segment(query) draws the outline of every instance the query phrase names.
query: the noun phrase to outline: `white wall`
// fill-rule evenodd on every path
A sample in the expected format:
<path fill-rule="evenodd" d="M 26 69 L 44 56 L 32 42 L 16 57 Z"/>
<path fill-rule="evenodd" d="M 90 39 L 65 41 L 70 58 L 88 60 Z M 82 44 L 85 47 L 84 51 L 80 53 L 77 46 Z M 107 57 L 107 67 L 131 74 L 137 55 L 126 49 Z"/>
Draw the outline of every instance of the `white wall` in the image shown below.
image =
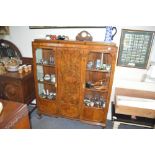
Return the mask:
<path fill-rule="evenodd" d="M 4 37 L 2 38 L 7 39 L 11 41 L 15 44 L 17 45 L 23 56 L 28 57 L 32 57 L 32 49 L 31 44 L 34 39 L 41 38 L 45 38 L 46 34 L 67 35 L 71 40 L 75 40 L 76 35 L 81 31 L 83 30 L 87 30 L 93 37 L 93 40 L 96 41 L 104 41 L 105 33 L 105 29 L 29 29 L 29 27 L 27 26 L 11 26 L 10 29 L 10 35 Z M 142 69 L 136 69 L 124 67 L 118 67 L 117 65 L 115 72 L 114 82 L 113 86 L 112 99 L 113 100 L 115 86 L 123 80 L 130 81 L 141 81 L 141 80 L 146 72 L 146 70 Z M 114 42 L 119 46 L 120 37 L 122 28 L 130 29 L 145 30 L 151 31 L 155 31 L 155 26 L 150 26 L 130 27 L 117 26 L 117 29 L 118 31 L 115 37 L 114 38 Z M 151 56 L 151 60 L 155 60 L 155 47 L 154 45 Z M 110 118 L 110 112 L 109 110 L 108 118 Z M 0 36 L 1 38 L 3 37 L 1 36 Z"/>
<path fill-rule="evenodd" d="M 34 39 L 41 38 L 46 38 L 44 37 L 48 34 L 65 35 L 70 36 L 68 37 L 72 40 L 75 40 L 76 35 L 81 31 L 85 29 L 29 29 L 29 27 L 27 26 L 11 26 L 10 29 L 10 35 L 4 37 L 4 38 L 9 40 L 15 43 L 20 50 L 23 56 L 30 57 L 32 57 L 32 50 L 31 43 Z M 92 36 L 93 36 L 93 40 L 98 41 L 104 41 L 105 29 L 88 29 L 88 33 L 89 31 Z"/>
<path fill-rule="evenodd" d="M 15 43 L 20 50 L 23 56 L 30 57 L 32 57 L 32 50 L 31 43 L 34 39 L 39 38 L 45 38 L 46 34 L 54 34 L 58 35 L 61 34 L 69 36 L 69 37 L 71 40 L 75 40 L 76 35 L 81 31 L 83 30 L 87 30 L 93 36 L 93 40 L 96 41 L 104 41 L 105 33 L 105 29 L 66 29 L 29 29 L 29 27 L 27 26 L 10 26 L 10 35 L 6 36 L 0 36 L 0 38 L 8 39 L 9 40 Z M 129 27 L 117 26 L 118 31 L 115 37 L 114 36 L 114 41 L 117 45 L 118 47 L 120 39 L 121 31 L 122 28 L 132 29 L 143 30 L 155 31 L 155 26 L 131 27 L 131 26 Z M 152 56 L 153 57 L 155 61 L 155 51 Z"/>

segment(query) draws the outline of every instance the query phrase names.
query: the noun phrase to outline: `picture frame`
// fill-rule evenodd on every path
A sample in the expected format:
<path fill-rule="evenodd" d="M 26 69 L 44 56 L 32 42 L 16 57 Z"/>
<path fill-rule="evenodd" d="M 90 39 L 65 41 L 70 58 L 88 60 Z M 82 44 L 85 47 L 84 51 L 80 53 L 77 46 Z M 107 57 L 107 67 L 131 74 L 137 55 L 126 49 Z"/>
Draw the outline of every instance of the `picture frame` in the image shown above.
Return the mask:
<path fill-rule="evenodd" d="M 150 54 L 154 37 L 154 31 L 133 30 L 127 29 L 122 29 L 120 41 L 119 51 L 118 54 L 117 65 L 119 66 L 136 68 L 145 69 L 147 68 Z"/>
<path fill-rule="evenodd" d="M 30 29 L 61 29 L 68 28 L 66 29 L 71 28 L 106 28 L 106 26 L 29 26 Z"/>

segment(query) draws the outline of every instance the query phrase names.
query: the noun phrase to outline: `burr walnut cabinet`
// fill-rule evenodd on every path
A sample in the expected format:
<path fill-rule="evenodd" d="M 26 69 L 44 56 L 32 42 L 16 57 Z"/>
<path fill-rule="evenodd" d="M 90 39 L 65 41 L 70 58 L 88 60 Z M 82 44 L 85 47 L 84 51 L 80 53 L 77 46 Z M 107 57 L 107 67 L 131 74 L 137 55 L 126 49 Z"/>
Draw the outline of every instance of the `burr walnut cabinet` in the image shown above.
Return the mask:
<path fill-rule="evenodd" d="M 104 126 L 106 125 L 106 120 L 109 104 L 113 80 L 116 59 L 117 49 L 116 45 L 112 43 L 88 42 L 71 41 L 45 40 L 37 39 L 32 42 L 33 50 L 34 75 L 35 81 L 36 98 L 38 110 L 39 114 L 51 115 L 58 117 L 64 117 L 68 118 L 75 119 L 88 123 Z"/>

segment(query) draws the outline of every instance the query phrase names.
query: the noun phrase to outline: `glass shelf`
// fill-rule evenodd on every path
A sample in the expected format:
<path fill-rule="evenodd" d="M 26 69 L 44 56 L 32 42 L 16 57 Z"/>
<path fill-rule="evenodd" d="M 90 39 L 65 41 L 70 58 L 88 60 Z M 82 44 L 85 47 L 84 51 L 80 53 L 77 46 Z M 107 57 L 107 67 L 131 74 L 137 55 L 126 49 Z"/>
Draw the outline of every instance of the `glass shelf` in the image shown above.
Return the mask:
<path fill-rule="evenodd" d="M 37 63 L 38 66 L 44 66 L 51 67 L 55 67 L 55 64 L 45 64 Z"/>
<path fill-rule="evenodd" d="M 100 105 L 96 105 L 90 106 L 92 105 L 87 105 L 87 102 L 86 104 L 84 100 L 84 106 L 88 108 L 89 108 L 93 109 L 91 108 L 96 109 L 104 109 L 106 104 L 105 102 L 102 106 Z"/>
<path fill-rule="evenodd" d="M 96 109 L 103 110 L 105 107 L 106 106 L 102 107 L 98 107 L 92 106 L 94 107 L 88 106 L 86 104 L 84 106 L 87 108 L 94 109 L 98 110 Z M 103 104 L 106 105 L 106 104 L 107 103 Z"/>
<path fill-rule="evenodd" d="M 100 109 L 102 110 L 104 109 L 107 102 L 108 91 L 110 75 L 112 67 L 111 63 L 112 61 L 111 56 L 109 53 L 97 52 L 89 52 L 88 56 L 87 57 L 86 70 L 85 68 L 86 76 L 85 81 L 84 98 L 83 103 L 84 107 L 94 110 L 96 109 Z"/>
<path fill-rule="evenodd" d="M 98 90 L 94 88 L 85 88 L 86 91 L 90 91 L 101 92 L 108 92 L 108 89 L 107 88 L 102 90 Z"/>
<path fill-rule="evenodd" d="M 50 49 L 36 49 L 36 65 L 37 76 L 38 92 L 38 96 L 42 99 L 48 100 L 49 101 L 56 100 L 57 87 L 56 78 L 57 75 L 56 74 L 55 57 L 55 53 L 54 50 Z"/>
<path fill-rule="evenodd" d="M 49 79 L 49 81 L 39 81 L 38 79 L 38 83 L 47 84 L 56 86 L 56 83 L 52 83 Z"/>
<path fill-rule="evenodd" d="M 86 71 L 96 72 L 100 72 L 105 73 L 103 72 L 108 73 L 111 72 L 107 70 L 103 70 L 91 69 L 86 69 Z"/>
<path fill-rule="evenodd" d="M 39 97 L 42 99 L 49 101 L 49 100 L 52 101 L 56 100 L 56 96 L 54 97 L 48 98 L 47 96 L 43 96 L 43 94 L 39 94 Z"/>

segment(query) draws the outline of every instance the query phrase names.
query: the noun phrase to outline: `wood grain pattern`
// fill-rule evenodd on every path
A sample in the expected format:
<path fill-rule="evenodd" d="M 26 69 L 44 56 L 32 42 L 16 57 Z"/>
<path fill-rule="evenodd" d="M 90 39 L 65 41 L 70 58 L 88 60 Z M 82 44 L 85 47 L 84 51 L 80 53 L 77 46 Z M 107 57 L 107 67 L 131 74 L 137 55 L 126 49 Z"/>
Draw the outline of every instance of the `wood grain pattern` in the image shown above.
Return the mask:
<path fill-rule="evenodd" d="M 135 107 L 132 107 L 120 105 L 116 105 L 115 110 L 116 113 L 120 114 L 137 116 L 142 117 L 151 118 L 155 119 L 155 110 L 148 109 Z"/>
<path fill-rule="evenodd" d="M 58 112 L 58 108 L 56 102 L 57 101 L 50 101 L 46 99 L 43 99 L 39 98 L 38 103 L 38 108 L 40 112 L 48 115 L 56 115 Z"/>
<path fill-rule="evenodd" d="M 124 96 L 134 97 L 143 98 L 151 99 L 155 99 L 155 92 L 147 91 L 143 90 L 145 91 L 141 90 L 131 89 L 120 88 L 116 88 L 115 90 L 115 94 L 117 95 L 121 95 L 120 94 Z"/>
<path fill-rule="evenodd" d="M 79 104 L 80 89 L 81 81 L 81 64 L 82 56 L 79 49 L 71 49 L 67 48 L 65 49 L 59 49 L 61 53 L 59 59 L 60 60 L 61 60 L 59 64 L 59 75 L 58 73 L 60 88 L 60 98 L 61 102 L 68 102 L 72 104 Z"/>
<path fill-rule="evenodd" d="M 117 101 L 115 97 L 115 104 L 116 102 L 115 108 L 115 112 L 119 114 L 130 115 L 138 116 L 142 117 L 151 118 L 155 118 L 155 110 L 148 109 L 135 107 L 131 107 L 123 105 L 117 105 Z M 138 90 L 132 89 L 120 88 L 116 88 L 115 91 L 115 96 L 119 95 L 124 96 L 134 97 L 141 98 L 151 99 L 155 99 L 155 92 L 147 91 Z"/>
<path fill-rule="evenodd" d="M 79 116 L 80 114 L 79 108 L 80 102 L 81 89 L 82 85 L 81 78 L 81 70 L 82 64 L 81 66 L 82 58 L 82 54 L 80 50 L 81 49 L 69 48 L 59 48 L 58 50 L 59 54 L 58 58 L 59 66 L 58 78 L 59 86 L 59 94 L 60 112 L 63 116 L 64 115 L 72 117 Z M 73 112 L 70 111 L 74 110 L 73 111 Z"/>
<path fill-rule="evenodd" d="M 5 83 L 4 88 L 4 96 L 9 99 L 12 100 L 18 99 L 17 100 L 20 98 L 20 94 L 21 90 L 17 89 L 21 87 L 20 86 L 16 84 L 9 83 Z"/>
<path fill-rule="evenodd" d="M 0 75 L 0 88 L 1 86 L 0 93 L 0 97 L 3 99 L 5 99 L 20 102 L 28 104 L 35 98 L 34 85 L 34 79 L 33 72 L 31 72 L 20 74 L 16 72 L 15 73 L 9 72 L 5 73 L 7 74 Z"/>
<path fill-rule="evenodd" d="M 3 109 L 4 108 L 0 116 L 0 128 L 2 129 L 6 128 L 4 129 L 28 129 L 30 128 L 30 124 L 29 119 L 27 105 L 25 104 L 16 102 L 5 100 L 0 99 L 0 103 L 1 101 L 3 105 Z"/>
<path fill-rule="evenodd" d="M 33 60 L 34 66 L 35 84 L 37 103 L 39 112 L 43 114 L 59 116 L 74 119 L 78 119 L 85 122 L 93 124 L 105 126 L 111 92 L 116 61 L 117 48 L 115 44 L 110 44 L 98 42 L 87 42 L 73 41 L 41 40 L 37 39 L 32 42 L 33 50 Z M 38 94 L 37 66 L 36 61 L 37 63 L 36 54 L 37 56 L 36 49 L 42 49 L 43 54 L 43 58 L 48 58 L 47 51 L 54 50 L 55 59 L 56 63 L 54 70 L 49 65 L 49 68 L 45 70 L 48 67 L 44 67 L 44 73 L 49 73 L 55 71 L 57 79 L 56 88 L 57 96 L 55 101 L 45 100 L 40 98 Z M 100 59 L 102 52 L 105 56 L 103 60 L 105 64 L 111 64 L 111 71 L 109 72 L 94 71 L 86 70 L 86 67 L 89 59 L 93 59 L 94 62 L 96 59 Z M 106 104 L 104 108 L 99 108 L 93 107 L 93 108 L 85 106 L 84 101 L 84 97 L 86 93 L 90 93 L 93 95 L 98 94 L 105 98 Z M 107 82 L 106 90 L 102 91 L 96 91 L 89 89 L 85 89 L 85 83 L 88 81 L 98 82 L 99 80 L 103 80 Z M 93 56 L 88 54 L 93 53 Z"/>

